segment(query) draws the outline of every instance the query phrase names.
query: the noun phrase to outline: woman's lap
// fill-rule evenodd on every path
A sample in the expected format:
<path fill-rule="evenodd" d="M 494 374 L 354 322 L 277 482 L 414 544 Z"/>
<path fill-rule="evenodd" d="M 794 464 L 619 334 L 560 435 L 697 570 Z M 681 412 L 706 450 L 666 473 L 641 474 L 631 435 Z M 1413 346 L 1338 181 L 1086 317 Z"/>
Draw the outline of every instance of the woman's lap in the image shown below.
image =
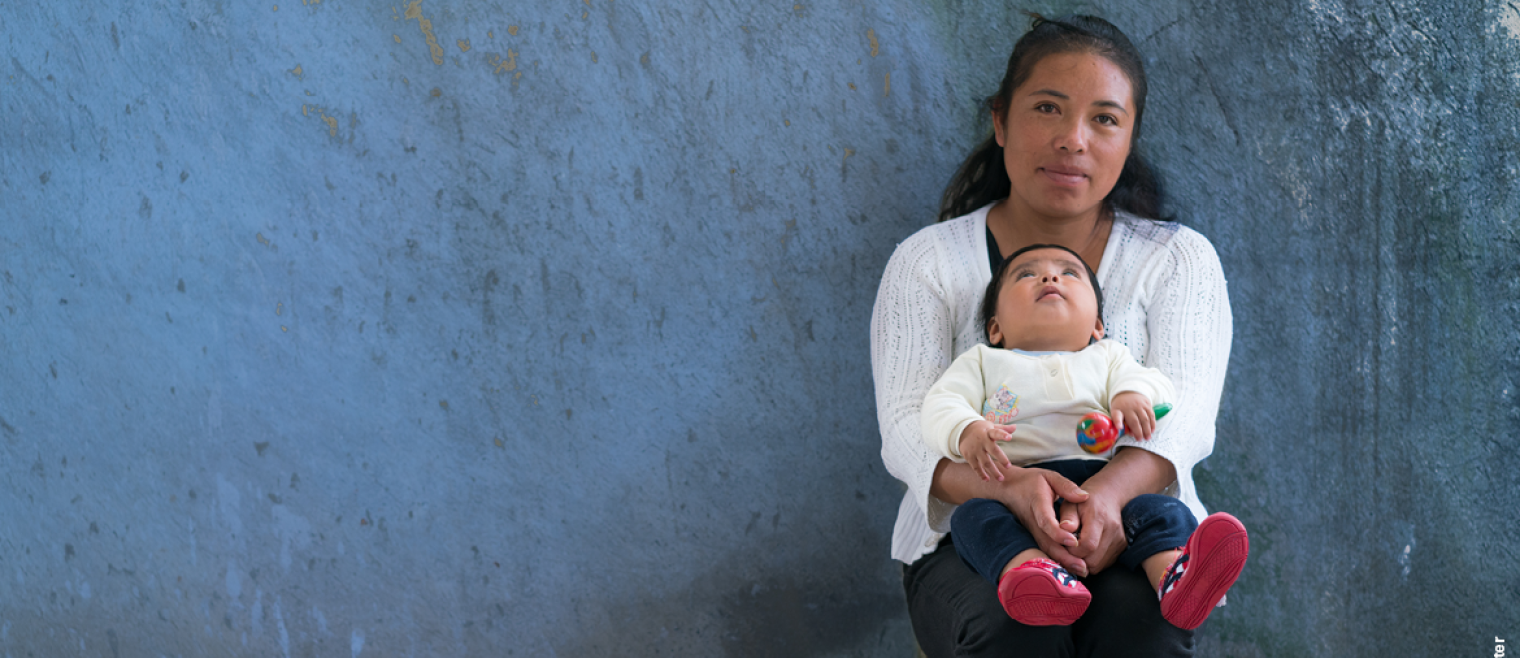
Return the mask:
<path fill-rule="evenodd" d="M 1045 658 L 1050 657 L 1106 658 L 1112 656 L 1192 656 L 1194 633 L 1174 627 L 1162 618 L 1154 590 L 1143 574 L 1116 565 L 1083 581 L 1094 597 L 1085 615 L 1071 626 L 1030 627 L 1010 620 L 997 599 L 996 587 L 968 568 L 956 554 L 949 536 L 937 550 L 904 569 L 904 586 L 914 631 L 921 648 L 929 658 L 985 656 Z"/>

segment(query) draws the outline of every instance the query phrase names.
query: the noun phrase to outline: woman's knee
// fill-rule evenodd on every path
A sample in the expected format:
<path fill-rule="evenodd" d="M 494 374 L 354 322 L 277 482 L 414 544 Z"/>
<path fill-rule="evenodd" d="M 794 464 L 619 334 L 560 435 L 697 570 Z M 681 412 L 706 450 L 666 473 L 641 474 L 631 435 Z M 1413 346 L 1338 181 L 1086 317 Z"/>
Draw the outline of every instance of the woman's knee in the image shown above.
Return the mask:
<path fill-rule="evenodd" d="M 910 618 L 917 640 L 925 654 L 931 658 L 962 656 L 1071 656 L 1073 646 L 1069 627 L 1034 627 L 1021 625 L 1008 617 L 997 597 L 996 587 L 965 567 L 948 546 L 943 546 L 905 570 L 904 582 Z"/>
<path fill-rule="evenodd" d="M 1074 645 L 1070 626 L 1028 626 L 1014 620 L 998 605 L 982 614 L 966 619 L 958 635 L 955 656 L 1033 656 L 1068 657 L 1072 655 Z"/>
<path fill-rule="evenodd" d="M 1084 580 L 1093 597 L 1086 613 L 1072 627 L 1079 655 L 1103 658 L 1114 656 L 1137 656 L 1179 658 L 1191 656 L 1194 648 L 1194 633 L 1172 625 L 1161 616 L 1154 587 L 1142 572 L 1113 567 Z"/>

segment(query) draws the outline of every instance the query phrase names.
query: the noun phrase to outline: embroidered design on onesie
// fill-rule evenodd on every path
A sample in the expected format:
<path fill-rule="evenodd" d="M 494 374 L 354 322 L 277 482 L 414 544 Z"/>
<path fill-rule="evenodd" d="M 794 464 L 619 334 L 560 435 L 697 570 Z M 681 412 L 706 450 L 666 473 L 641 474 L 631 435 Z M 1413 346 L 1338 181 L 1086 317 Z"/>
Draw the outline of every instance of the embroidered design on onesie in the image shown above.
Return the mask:
<path fill-rule="evenodd" d="M 1018 414 L 1017 404 L 1018 400 L 1018 395 L 1011 392 L 1006 385 L 1003 385 L 988 398 L 984 402 L 982 408 L 983 417 L 990 422 L 1001 425 L 1011 424 Z"/>

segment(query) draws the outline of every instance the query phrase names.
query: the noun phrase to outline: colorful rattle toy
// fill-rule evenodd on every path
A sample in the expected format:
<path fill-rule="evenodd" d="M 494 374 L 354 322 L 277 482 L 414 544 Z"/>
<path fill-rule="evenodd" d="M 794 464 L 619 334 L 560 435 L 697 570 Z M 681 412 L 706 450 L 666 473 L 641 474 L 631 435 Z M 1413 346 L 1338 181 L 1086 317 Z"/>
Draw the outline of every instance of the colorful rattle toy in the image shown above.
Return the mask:
<path fill-rule="evenodd" d="M 1084 451 L 1094 454 L 1099 454 L 1109 450 L 1123 433 L 1115 428 L 1112 419 L 1108 415 L 1101 412 L 1090 412 L 1082 417 L 1077 427 L 1077 438 L 1079 445 Z M 1155 416 L 1158 421 L 1162 418 L 1172 409 L 1172 404 L 1164 403 L 1154 407 Z"/>

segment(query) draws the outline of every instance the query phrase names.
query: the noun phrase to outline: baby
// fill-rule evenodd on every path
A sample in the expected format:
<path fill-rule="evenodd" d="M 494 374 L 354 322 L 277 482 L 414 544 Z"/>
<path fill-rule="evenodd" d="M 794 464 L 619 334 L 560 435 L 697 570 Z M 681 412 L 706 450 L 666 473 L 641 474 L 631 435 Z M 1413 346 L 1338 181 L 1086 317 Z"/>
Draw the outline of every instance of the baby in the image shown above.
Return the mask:
<path fill-rule="evenodd" d="M 947 458 L 971 464 L 984 479 L 1003 479 L 1003 470 L 1021 467 L 1050 469 L 1079 485 L 1103 467 L 1110 455 L 1089 455 L 1079 449 L 1076 430 L 1079 418 L 1092 411 L 1109 412 L 1116 426 L 1142 440 L 1149 440 L 1157 427 L 1153 404 L 1170 403 L 1175 394 L 1170 381 L 1156 369 L 1139 366 L 1124 345 L 1103 338 L 1101 293 L 1092 271 L 1076 253 L 1057 245 L 1033 245 L 1013 253 L 993 276 L 982 306 L 982 318 L 989 345 L 978 345 L 958 357 L 927 394 L 922 411 L 924 441 Z M 1135 497 L 1121 511 L 1128 546 L 1117 561 L 1128 569 L 1142 569 L 1156 588 L 1163 618 L 1180 628 L 1193 629 L 1201 625 L 1242 571 L 1249 550 L 1245 527 L 1231 515 L 1216 512 L 1199 523 L 1184 503 L 1167 495 L 1147 494 Z M 1002 502 L 975 498 L 960 506 L 951 517 L 951 537 L 959 556 L 970 567 L 997 586 L 999 599 L 1011 618 L 1026 625 L 1068 625 L 1082 616 L 1092 598 L 1085 586 L 1038 548 L 1037 542 Z M 1062 529 L 1073 533 L 1078 529 L 1068 520 Z"/>

